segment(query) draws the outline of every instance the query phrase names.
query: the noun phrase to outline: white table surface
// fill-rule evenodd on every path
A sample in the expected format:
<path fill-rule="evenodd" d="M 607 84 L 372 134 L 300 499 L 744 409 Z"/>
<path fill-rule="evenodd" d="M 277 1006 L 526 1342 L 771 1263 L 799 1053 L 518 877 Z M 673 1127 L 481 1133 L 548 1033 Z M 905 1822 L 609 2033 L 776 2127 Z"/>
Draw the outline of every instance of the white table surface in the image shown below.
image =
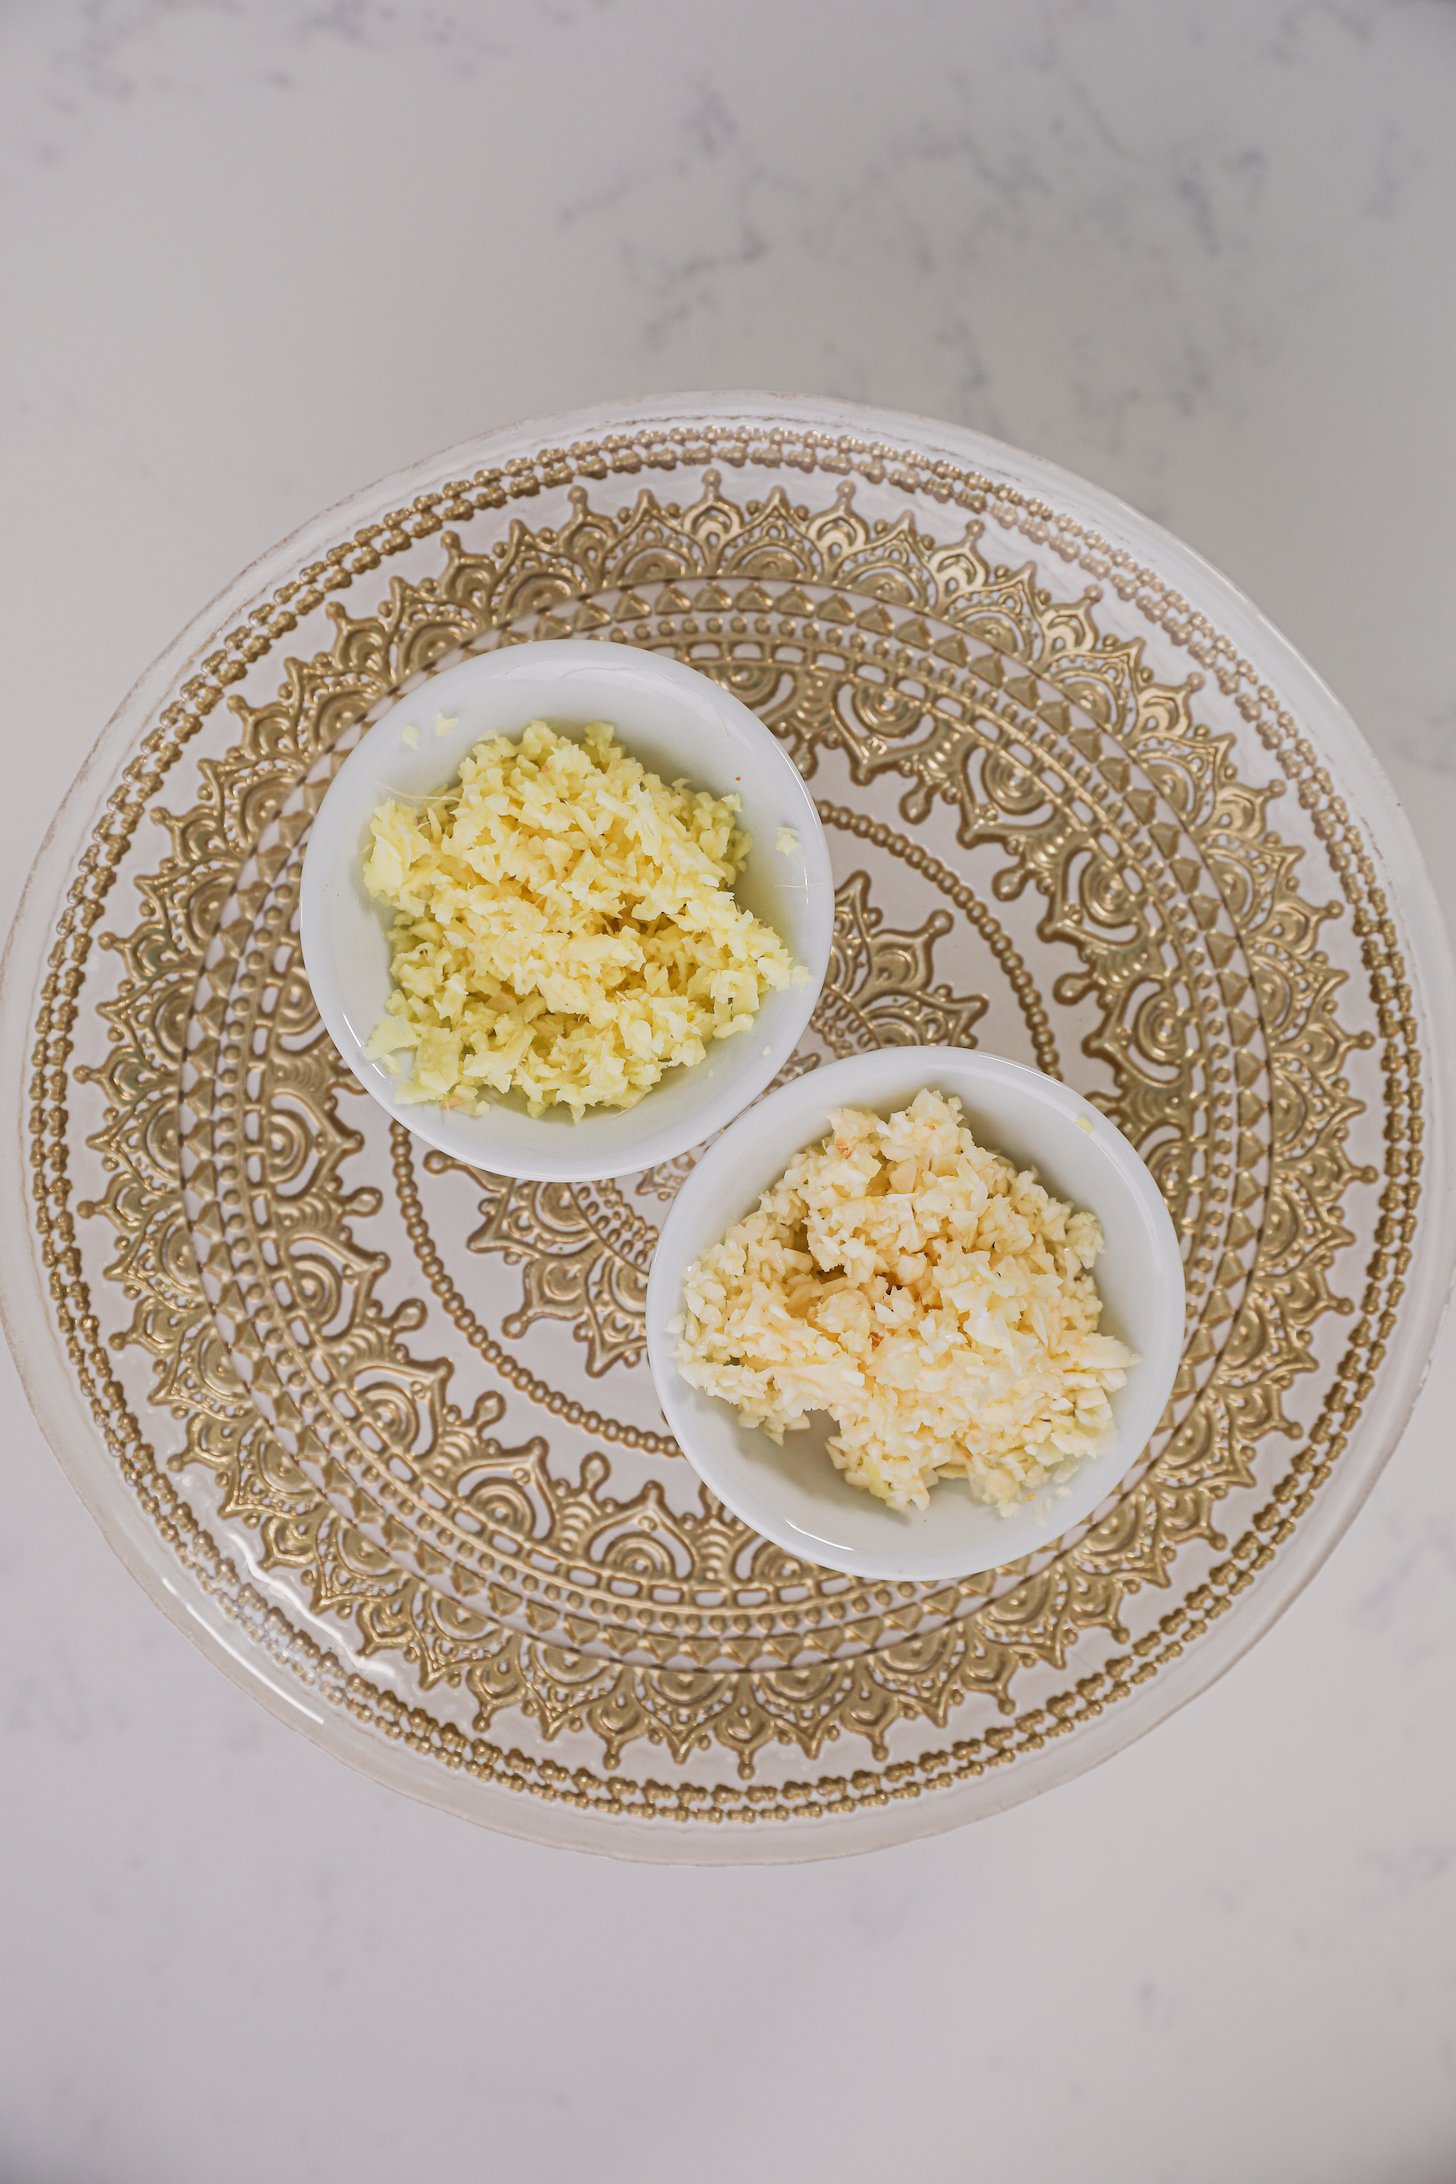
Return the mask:
<path fill-rule="evenodd" d="M 1326 673 L 1382 753 L 1456 909 L 1456 732 L 1451 635 L 1456 417 L 1456 8 L 1426 0 L 883 0 L 392 0 L 14 0 L 0 20 L 0 350 L 6 706 L 0 916 L 81 756 L 130 679 L 207 597 L 276 537 L 358 483 L 495 422 L 633 392 L 719 384 L 830 392 L 970 422 L 1082 470 L 1176 528 L 1243 584 Z M 1096 1774 L 973 1830 L 867 1860 L 754 1872 L 637 1869 L 499 1840 L 392 1796 L 289 1733 L 212 1670 L 135 1588 L 69 1490 L 4 1363 L 0 1611 L 0 2176 L 6 2184 L 363 2184 L 432 2174 L 497 2180 L 980 2177 L 1184 2184 L 1432 2184 L 1456 2174 L 1456 1349 L 1448 1335 L 1412 1428 L 1355 1529 L 1278 1629 L 1209 1695 Z"/>

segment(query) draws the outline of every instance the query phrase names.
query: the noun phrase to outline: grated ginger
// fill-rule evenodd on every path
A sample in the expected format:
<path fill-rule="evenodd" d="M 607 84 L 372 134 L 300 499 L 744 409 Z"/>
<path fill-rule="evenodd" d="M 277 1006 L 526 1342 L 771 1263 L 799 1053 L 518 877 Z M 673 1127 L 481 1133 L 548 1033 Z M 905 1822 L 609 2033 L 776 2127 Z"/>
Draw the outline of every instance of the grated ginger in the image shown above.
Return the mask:
<path fill-rule="evenodd" d="M 738 799 L 663 781 L 623 751 L 607 723 L 588 725 L 578 741 L 537 720 L 516 741 L 493 735 L 474 745 L 451 786 L 419 805 L 388 801 L 374 815 L 363 875 L 370 893 L 392 910 L 392 994 L 365 1051 L 370 1058 L 410 1056 L 413 1070 L 397 1089 L 399 1100 L 480 1111 L 494 1097 L 519 1093 L 534 1116 L 560 1104 L 578 1118 L 592 1107 L 630 1108 L 671 1069 L 702 1061 L 709 1042 L 748 1030 L 766 993 L 803 978 L 780 937 L 739 905 L 732 891 L 751 846 L 737 824 Z"/>

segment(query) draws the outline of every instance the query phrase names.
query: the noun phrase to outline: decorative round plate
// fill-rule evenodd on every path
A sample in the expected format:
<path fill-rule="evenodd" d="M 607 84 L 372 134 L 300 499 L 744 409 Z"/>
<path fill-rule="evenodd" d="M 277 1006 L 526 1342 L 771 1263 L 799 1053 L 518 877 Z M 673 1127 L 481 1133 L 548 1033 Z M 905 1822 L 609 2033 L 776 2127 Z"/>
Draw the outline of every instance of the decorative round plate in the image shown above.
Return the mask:
<path fill-rule="evenodd" d="M 509 432 L 439 458 L 333 512 L 266 558 L 144 680 L 103 736 L 35 870 L 4 975 L 6 1087 L 24 1158 L 4 1163 L 6 1320 L 39 1417 L 77 1486 L 136 1575 L 203 1647 L 280 1715 L 381 1779 L 470 1817 L 543 1840 L 660 1859 L 774 1860 L 866 1848 L 958 1823 L 1062 1779 L 1133 1738 L 1210 1680 L 1271 1623 L 1348 1522 L 1400 1432 L 1426 1363 L 1453 1256 L 1448 1149 L 1429 1125 L 1449 1109 L 1453 992 L 1439 924 L 1406 823 L 1356 730 L 1315 677 L 1237 594 L 1187 550 L 1094 489 L 974 435 L 821 403 L 699 396 Z M 975 1043 L 1067 1077 L 1117 1120 L 1151 1163 L 1184 1241 L 1187 1337 L 1175 1393 L 1147 1455 L 1091 1519 L 1030 1560 L 958 1584 L 872 1585 L 796 1563 L 712 1503 L 665 1431 L 644 1362 L 643 1304 L 654 1235 L 687 1160 L 610 1185 L 512 1184 L 429 1152 L 354 1088 L 317 1022 L 296 940 L 301 849 L 324 790 L 367 720 L 462 651 L 583 633 L 666 649 L 721 680 L 762 715 L 813 785 L 836 864 L 837 924 L 829 980 L 795 1069 L 878 1042 Z"/>

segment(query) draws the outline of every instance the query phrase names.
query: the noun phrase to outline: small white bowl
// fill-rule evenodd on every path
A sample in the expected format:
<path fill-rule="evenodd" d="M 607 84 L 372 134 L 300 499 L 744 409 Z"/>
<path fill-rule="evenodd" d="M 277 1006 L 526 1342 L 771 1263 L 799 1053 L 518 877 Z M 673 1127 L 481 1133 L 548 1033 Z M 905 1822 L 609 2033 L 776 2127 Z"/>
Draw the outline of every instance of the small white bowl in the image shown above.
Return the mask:
<path fill-rule="evenodd" d="M 723 1128 L 770 1081 L 798 1044 L 823 983 L 833 927 L 833 882 L 823 831 L 812 797 L 792 761 L 751 711 L 712 681 L 667 656 L 615 643 L 569 639 L 505 647 L 446 669 L 406 695 L 367 732 L 334 779 L 310 830 L 301 883 L 301 941 L 319 1015 L 347 1065 L 383 1108 L 421 1138 L 470 1165 L 508 1176 L 546 1180 L 605 1179 L 668 1160 Z M 749 1032 L 712 1044 L 701 1064 L 672 1071 L 631 1110 L 590 1110 L 577 1122 L 564 1110 L 532 1118 L 519 1098 L 500 1099 L 480 1116 L 399 1102 L 399 1079 L 363 1052 L 391 992 L 387 914 L 363 888 L 362 863 L 372 814 L 389 797 L 420 798 L 447 784 L 474 743 L 490 733 L 516 734 L 538 717 L 565 729 L 604 719 L 615 727 L 623 747 L 661 777 L 739 796 L 752 849 L 735 891 L 744 906 L 779 933 L 808 980 L 766 997 Z M 795 836 L 793 848 L 778 849 L 781 828 Z"/>
<path fill-rule="evenodd" d="M 1184 1285 L 1178 1241 L 1160 1191 L 1138 1154 L 1115 1126 L 1076 1092 L 1037 1071 L 975 1050 L 901 1047 L 878 1050 L 812 1070 L 770 1095 L 723 1134 L 698 1162 L 672 1206 L 652 1265 L 647 1302 L 648 1356 L 660 1401 L 683 1452 L 718 1499 L 757 1531 L 803 1560 L 868 1578 L 935 1582 L 999 1567 L 1043 1548 L 1092 1513 L 1144 1450 L 1171 1392 L 1183 1345 Z M 1098 1216 L 1106 1244 L 1094 1271 L 1103 1302 L 1102 1329 L 1128 1343 L 1140 1360 L 1112 1400 L 1116 1430 L 1106 1446 L 1082 1464 L 1064 1489 L 1034 1497 L 1005 1515 L 973 1499 L 967 1481 L 943 1480 L 932 1489 L 927 1511 L 899 1513 L 845 1481 L 826 1452 L 827 1419 L 775 1445 L 763 1431 L 744 1427 L 731 1407 L 690 1387 L 678 1372 L 670 1324 L 681 1311 L 685 1273 L 777 1180 L 794 1154 L 828 1133 L 831 1110 L 853 1105 L 886 1115 L 906 1105 L 923 1086 L 959 1096 L 977 1141 L 1036 1171 L 1047 1189 Z"/>

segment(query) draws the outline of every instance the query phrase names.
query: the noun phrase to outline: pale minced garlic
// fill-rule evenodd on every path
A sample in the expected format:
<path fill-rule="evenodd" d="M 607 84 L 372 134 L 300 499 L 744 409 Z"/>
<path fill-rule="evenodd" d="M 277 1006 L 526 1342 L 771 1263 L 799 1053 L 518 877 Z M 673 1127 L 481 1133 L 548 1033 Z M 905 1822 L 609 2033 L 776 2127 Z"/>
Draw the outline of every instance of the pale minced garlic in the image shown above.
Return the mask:
<path fill-rule="evenodd" d="M 672 1068 L 702 1061 L 709 1042 L 748 1030 L 766 993 L 803 978 L 780 937 L 738 904 L 732 891 L 751 846 L 737 825 L 738 799 L 665 782 L 623 751 L 608 723 L 592 723 L 576 740 L 538 720 L 515 740 L 492 735 L 469 751 L 455 783 L 420 804 L 388 801 L 374 815 L 363 874 L 370 893 L 392 910 L 392 994 L 365 1052 L 372 1058 L 412 1057 L 412 1072 L 396 1089 L 399 1100 L 479 1110 L 494 1096 L 520 1093 L 533 1115 L 562 1104 L 578 1117 L 595 1106 L 631 1107 Z"/>
<path fill-rule="evenodd" d="M 1033 1175 L 976 1143 L 956 1098 L 926 1089 L 888 1119 L 850 1108 L 834 1113 L 832 1135 L 799 1153 L 754 1210 L 697 1260 L 686 1276 L 676 1359 L 684 1378 L 778 1440 L 826 1411 L 836 1424 L 828 1451 L 847 1480 L 900 1510 L 924 1506 L 938 1477 L 964 1476 L 976 1498 L 1005 1509 L 1064 1476 L 1103 1443 L 1113 1424 L 1109 1398 L 1135 1360 L 1121 1342 L 1098 1332 L 1102 1304 L 1091 1271 L 1103 1244 L 1099 1223 L 1049 1194 Z"/>

